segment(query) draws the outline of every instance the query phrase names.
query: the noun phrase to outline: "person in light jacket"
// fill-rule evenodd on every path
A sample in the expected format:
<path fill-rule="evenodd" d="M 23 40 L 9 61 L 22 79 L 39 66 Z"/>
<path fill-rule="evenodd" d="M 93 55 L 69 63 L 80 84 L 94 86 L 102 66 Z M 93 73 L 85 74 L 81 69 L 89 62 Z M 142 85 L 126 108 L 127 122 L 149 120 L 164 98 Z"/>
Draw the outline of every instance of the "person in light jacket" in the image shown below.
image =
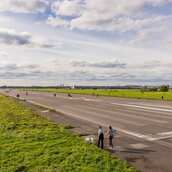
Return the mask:
<path fill-rule="evenodd" d="M 116 129 L 115 131 L 112 127 L 113 126 L 109 126 L 109 130 L 108 131 L 105 135 L 108 135 L 109 137 L 109 147 L 113 148 L 113 139 L 116 133 Z"/>

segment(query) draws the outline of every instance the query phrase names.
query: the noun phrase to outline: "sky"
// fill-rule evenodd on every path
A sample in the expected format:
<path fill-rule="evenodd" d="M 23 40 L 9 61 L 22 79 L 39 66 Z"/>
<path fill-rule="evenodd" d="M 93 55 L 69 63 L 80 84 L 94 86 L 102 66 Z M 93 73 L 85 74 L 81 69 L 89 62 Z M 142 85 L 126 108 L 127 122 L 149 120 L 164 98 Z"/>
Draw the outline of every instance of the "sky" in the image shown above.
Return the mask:
<path fill-rule="evenodd" d="M 0 2 L 0 85 L 7 85 L 16 86 L 14 85 L 33 86 L 37 85 L 46 86 L 54 86 L 62 84 L 67 85 L 101 85 L 105 86 L 124 85 L 155 85 L 172 84 L 172 0 L 76 0 L 6 0 Z"/>

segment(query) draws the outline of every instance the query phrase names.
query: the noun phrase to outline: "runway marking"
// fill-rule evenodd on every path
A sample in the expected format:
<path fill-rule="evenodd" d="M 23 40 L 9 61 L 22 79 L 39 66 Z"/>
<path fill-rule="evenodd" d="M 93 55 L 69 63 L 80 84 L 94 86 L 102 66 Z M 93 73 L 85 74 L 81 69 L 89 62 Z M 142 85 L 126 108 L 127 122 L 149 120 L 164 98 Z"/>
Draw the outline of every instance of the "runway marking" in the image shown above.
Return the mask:
<path fill-rule="evenodd" d="M 154 142 L 156 140 L 160 140 L 165 139 L 172 138 L 172 131 L 168 132 L 165 132 L 153 134 L 148 135 L 153 138 Z"/>
<path fill-rule="evenodd" d="M 172 131 L 168 132 L 158 133 L 156 134 L 164 136 L 168 135 L 172 135 Z"/>
<path fill-rule="evenodd" d="M 120 146 L 116 146 L 112 149 L 120 152 L 127 150 L 126 149 Z M 107 147 L 107 149 L 108 149 L 108 148 Z"/>
<path fill-rule="evenodd" d="M 73 100 L 78 100 L 91 101 L 96 101 L 94 102 L 98 101 L 96 102 L 103 101 L 103 100 L 90 99 L 83 97 L 79 98 L 81 97 L 64 97 L 62 98 Z"/>
<path fill-rule="evenodd" d="M 45 110 L 40 112 L 45 113 L 46 113 L 50 111 L 51 110 Z"/>
<path fill-rule="evenodd" d="M 102 100 L 90 99 L 84 99 L 84 101 L 104 101 Z"/>
<path fill-rule="evenodd" d="M 112 103 L 110 104 L 116 105 L 129 107 L 133 107 L 142 109 L 146 109 L 159 111 L 170 112 L 172 112 L 172 110 L 168 109 L 155 108 L 151 107 L 143 106 L 134 105 L 124 104 Z"/>
<path fill-rule="evenodd" d="M 149 146 L 141 143 L 138 143 L 134 144 L 130 144 L 130 146 L 137 149 L 141 149 L 149 147 Z"/>
<path fill-rule="evenodd" d="M 168 108 L 170 111 L 172 108 L 172 106 L 165 106 L 167 105 L 163 106 L 156 104 L 151 104 L 143 103 L 129 102 L 129 104 L 136 105 L 144 105 L 150 107 L 156 107 L 160 108 L 160 107 L 164 108 Z"/>

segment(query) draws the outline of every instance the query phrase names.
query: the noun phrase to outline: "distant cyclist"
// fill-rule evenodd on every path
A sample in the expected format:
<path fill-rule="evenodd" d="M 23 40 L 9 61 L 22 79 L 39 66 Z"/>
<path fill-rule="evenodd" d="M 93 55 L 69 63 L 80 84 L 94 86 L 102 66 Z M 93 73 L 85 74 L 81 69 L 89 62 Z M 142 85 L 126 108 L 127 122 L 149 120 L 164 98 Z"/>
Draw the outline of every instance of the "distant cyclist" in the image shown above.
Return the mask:
<path fill-rule="evenodd" d="M 68 97 L 72 97 L 73 96 L 69 93 L 68 92 Z"/>

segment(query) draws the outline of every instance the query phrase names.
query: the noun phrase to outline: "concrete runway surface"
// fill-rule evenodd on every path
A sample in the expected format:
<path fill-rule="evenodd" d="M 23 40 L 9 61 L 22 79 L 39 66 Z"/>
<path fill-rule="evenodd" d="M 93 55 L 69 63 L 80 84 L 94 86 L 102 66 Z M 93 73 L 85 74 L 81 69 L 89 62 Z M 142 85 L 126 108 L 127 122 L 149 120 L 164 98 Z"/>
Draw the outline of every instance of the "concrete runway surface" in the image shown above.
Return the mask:
<path fill-rule="evenodd" d="M 130 162 L 143 171 L 148 172 L 168 172 L 172 171 L 172 110 L 172 102 L 135 99 L 120 98 L 96 96 L 82 95 L 72 94 L 72 98 L 67 96 L 69 95 L 61 93 L 57 93 L 55 97 L 53 93 L 40 92 L 36 92 L 28 91 L 28 95 L 26 95 L 26 91 L 13 90 L 6 94 L 11 96 L 15 96 L 20 93 L 20 97 L 30 102 L 35 103 L 49 107 L 57 110 L 68 116 L 91 123 L 93 125 L 101 125 L 106 128 L 111 125 L 119 132 L 118 137 L 120 145 L 116 145 L 115 149 L 116 155 Z M 0 92 L 4 93 L 6 91 L 2 90 Z"/>

